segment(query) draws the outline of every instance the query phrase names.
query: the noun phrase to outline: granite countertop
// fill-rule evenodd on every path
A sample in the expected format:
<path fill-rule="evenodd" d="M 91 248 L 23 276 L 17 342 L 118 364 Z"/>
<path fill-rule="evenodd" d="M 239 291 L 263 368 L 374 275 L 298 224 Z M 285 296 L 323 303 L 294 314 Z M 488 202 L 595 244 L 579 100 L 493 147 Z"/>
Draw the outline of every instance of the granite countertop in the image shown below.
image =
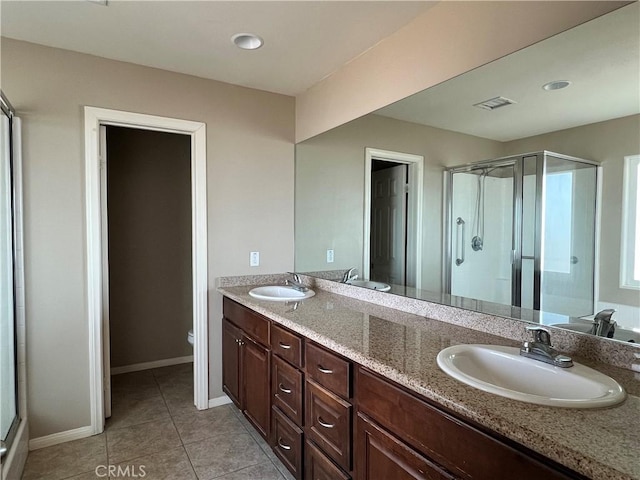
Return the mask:
<path fill-rule="evenodd" d="M 471 420 L 593 479 L 640 479 L 640 375 L 631 371 L 574 357 L 579 362 L 596 369 L 616 379 L 627 390 L 627 399 L 618 406 L 601 409 L 574 409 L 547 407 L 512 400 L 478 390 L 456 381 L 441 371 L 436 362 L 437 353 L 450 345 L 472 343 L 508 345 L 516 346 L 517 342 L 497 336 L 434 320 L 317 289 L 315 297 L 302 301 L 295 310 L 292 304 L 258 300 L 248 295 L 251 286 L 218 287 L 219 292 L 284 326 L 414 391 Z"/>

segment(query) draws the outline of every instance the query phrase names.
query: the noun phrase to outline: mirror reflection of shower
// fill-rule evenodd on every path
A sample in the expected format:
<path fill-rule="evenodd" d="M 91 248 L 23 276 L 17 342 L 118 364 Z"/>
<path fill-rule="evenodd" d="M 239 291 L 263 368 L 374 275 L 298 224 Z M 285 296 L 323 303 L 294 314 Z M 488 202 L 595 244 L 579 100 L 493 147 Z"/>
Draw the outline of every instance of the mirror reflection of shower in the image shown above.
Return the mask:
<path fill-rule="evenodd" d="M 445 263 L 445 287 L 452 295 L 503 304 L 576 316 L 591 314 L 594 304 L 594 285 L 596 186 L 597 163 L 550 152 L 537 152 L 447 169 L 447 259 Z M 466 223 L 471 224 L 470 240 L 464 238 Z"/>

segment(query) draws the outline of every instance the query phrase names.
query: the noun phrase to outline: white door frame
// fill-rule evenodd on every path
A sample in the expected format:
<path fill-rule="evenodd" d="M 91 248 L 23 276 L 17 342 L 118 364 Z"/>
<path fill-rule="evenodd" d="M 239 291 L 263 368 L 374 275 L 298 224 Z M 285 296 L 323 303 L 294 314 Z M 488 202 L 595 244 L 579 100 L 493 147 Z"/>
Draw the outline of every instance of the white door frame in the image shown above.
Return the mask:
<path fill-rule="evenodd" d="M 91 422 L 94 434 L 104 431 L 105 409 L 103 392 L 104 384 L 104 373 L 103 362 L 105 350 L 103 328 L 103 290 L 101 184 L 101 169 L 106 167 L 106 160 L 100 159 L 100 125 L 110 125 L 191 135 L 192 246 L 193 308 L 194 352 L 194 403 L 199 410 L 208 409 L 208 295 L 207 256 L 206 135 L 206 124 L 199 122 L 84 106 L 86 223 L 87 261 L 87 298 L 89 341 Z"/>
<path fill-rule="evenodd" d="M 415 289 L 421 289 L 422 259 L 422 223 L 424 172 L 424 158 L 423 156 L 365 147 L 364 223 L 363 260 L 363 275 L 365 279 L 369 279 L 370 273 L 370 241 L 371 219 L 371 170 L 373 160 L 380 160 L 408 165 L 409 175 L 409 196 L 407 206 L 409 213 L 407 220 L 407 269 L 406 273 L 407 279 L 415 281 Z"/>

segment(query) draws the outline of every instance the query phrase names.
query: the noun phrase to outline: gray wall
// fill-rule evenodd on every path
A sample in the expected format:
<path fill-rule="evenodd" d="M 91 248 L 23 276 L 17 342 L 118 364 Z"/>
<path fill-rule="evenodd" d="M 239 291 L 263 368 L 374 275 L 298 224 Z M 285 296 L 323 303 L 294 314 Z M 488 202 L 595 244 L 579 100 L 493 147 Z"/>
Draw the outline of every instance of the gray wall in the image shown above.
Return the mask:
<path fill-rule="evenodd" d="M 205 122 L 207 126 L 207 175 L 209 255 L 209 331 L 210 399 L 221 395 L 221 339 L 222 298 L 215 290 L 215 278 L 219 276 L 288 271 L 293 268 L 294 98 L 189 76 L 3 38 L 1 45 L 1 81 L 3 89 L 23 119 L 26 308 L 28 347 L 27 360 L 29 412 L 32 438 L 90 425 L 88 320 L 86 299 L 86 264 L 83 109 L 85 105 Z M 261 251 L 261 267 L 249 268 L 249 251 Z"/>
<path fill-rule="evenodd" d="M 193 351 L 187 340 L 187 334 L 193 323 L 192 317 L 191 212 L 191 138 L 187 135 L 119 127 L 107 126 L 107 141 L 108 251 L 109 265 L 109 308 L 111 368 L 192 355 Z"/>

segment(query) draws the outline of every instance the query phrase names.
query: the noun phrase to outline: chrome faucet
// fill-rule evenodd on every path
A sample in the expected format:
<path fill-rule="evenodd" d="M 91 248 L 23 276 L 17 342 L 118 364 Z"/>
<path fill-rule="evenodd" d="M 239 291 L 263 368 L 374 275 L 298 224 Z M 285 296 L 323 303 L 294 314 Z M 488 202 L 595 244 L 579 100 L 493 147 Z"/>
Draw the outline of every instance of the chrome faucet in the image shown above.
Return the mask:
<path fill-rule="evenodd" d="M 298 274 L 294 273 L 292 274 L 293 278 L 285 280 L 285 285 L 290 286 L 294 289 L 299 291 L 302 292 L 307 292 L 308 288 L 303 284 Z"/>
<path fill-rule="evenodd" d="M 357 269 L 356 267 L 352 267 L 344 273 L 342 280 L 342 283 L 347 283 L 352 280 L 356 280 L 358 277 L 357 273 Z"/>
<path fill-rule="evenodd" d="M 559 367 L 566 368 L 573 366 L 572 358 L 561 354 L 551 346 L 550 335 L 549 331 L 540 327 L 527 327 L 527 331 L 532 333 L 533 337 L 533 341 L 525 341 L 520 349 L 520 355 L 554 365 Z"/>
<path fill-rule="evenodd" d="M 606 309 L 597 313 L 594 318 L 594 322 L 590 333 L 594 335 L 603 337 L 612 338 L 615 332 L 616 322 L 612 320 L 612 316 L 617 311 L 614 309 Z"/>

